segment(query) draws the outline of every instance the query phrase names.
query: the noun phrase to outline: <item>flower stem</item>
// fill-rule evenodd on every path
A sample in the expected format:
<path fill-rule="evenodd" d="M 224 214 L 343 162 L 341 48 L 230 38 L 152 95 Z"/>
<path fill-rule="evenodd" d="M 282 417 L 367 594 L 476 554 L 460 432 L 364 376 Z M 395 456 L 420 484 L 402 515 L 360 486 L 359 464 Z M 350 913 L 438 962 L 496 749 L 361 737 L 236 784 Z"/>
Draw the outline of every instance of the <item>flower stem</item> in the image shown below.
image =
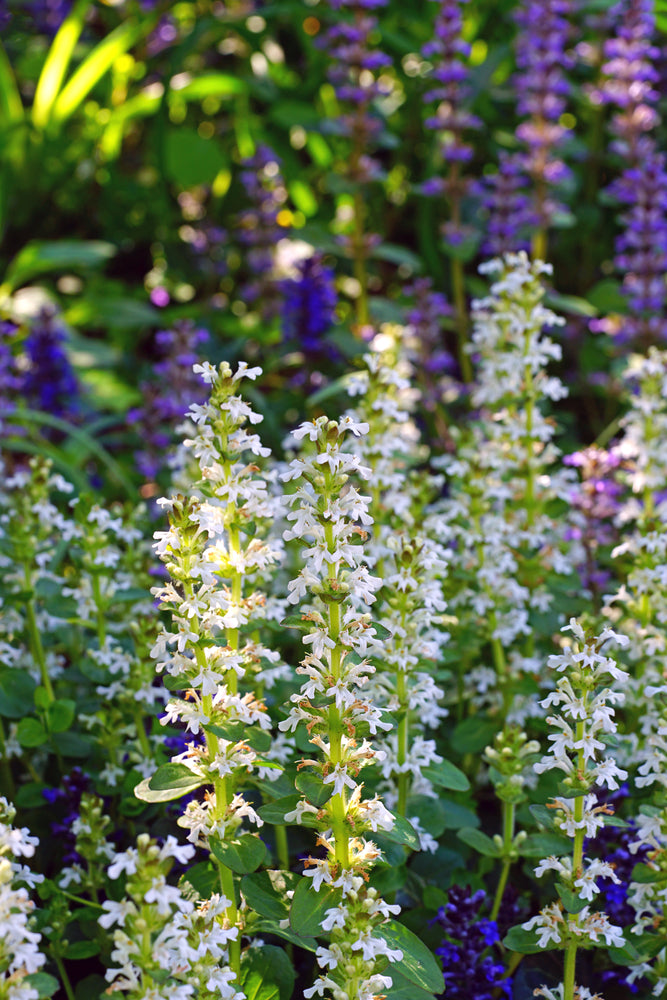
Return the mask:
<path fill-rule="evenodd" d="M 503 864 L 490 916 L 490 920 L 496 920 L 500 909 L 512 862 L 510 857 L 514 836 L 515 814 L 516 807 L 514 803 L 502 801 L 503 825 Z"/>

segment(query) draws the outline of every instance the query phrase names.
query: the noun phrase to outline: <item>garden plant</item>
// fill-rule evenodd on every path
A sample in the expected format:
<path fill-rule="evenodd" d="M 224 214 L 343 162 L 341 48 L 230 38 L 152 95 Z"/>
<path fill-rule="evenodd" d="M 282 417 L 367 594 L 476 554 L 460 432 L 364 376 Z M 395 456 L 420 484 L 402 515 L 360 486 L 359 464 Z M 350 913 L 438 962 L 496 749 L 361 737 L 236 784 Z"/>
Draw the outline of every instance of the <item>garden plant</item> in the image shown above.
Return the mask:
<path fill-rule="evenodd" d="M 6 0 L 0 7 L 0 1000 L 190 1000 L 619 1000 L 667 997 L 667 159 L 667 4 L 658 0 Z"/>

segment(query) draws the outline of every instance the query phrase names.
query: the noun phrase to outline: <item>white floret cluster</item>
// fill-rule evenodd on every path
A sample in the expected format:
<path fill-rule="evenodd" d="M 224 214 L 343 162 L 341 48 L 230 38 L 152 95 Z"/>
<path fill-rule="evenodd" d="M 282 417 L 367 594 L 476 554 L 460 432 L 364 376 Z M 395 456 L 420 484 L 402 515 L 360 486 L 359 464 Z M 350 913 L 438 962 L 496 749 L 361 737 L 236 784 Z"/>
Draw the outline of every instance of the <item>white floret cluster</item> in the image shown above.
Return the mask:
<path fill-rule="evenodd" d="M 4 797 L 0 797 L 0 929 L 0 994 L 8 1000 L 38 1000 L 39 991 L 30 984 L 26 977 L 39 971 L 46 961 L 40 950 L 41 934 L 31 929 L 31 921 L 34 905 L 28 890 L 42 880 L 42 876 L 33 874 L 28 867 L 16 859 L 33 857 L 38 840 L 25 828 L 14 828 L 15 809 Z"/>

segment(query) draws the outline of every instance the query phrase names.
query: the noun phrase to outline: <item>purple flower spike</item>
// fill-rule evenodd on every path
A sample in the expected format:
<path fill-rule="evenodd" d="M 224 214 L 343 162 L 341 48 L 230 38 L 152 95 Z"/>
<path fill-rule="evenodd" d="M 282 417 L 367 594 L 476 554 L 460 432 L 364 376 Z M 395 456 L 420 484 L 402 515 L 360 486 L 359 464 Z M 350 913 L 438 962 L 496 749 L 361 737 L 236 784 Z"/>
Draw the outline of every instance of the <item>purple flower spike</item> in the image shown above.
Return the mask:
<path fill-rule="evenodd" d="M 321 254 L 315 254 L 298 263 L 298 277 L 281 282 L 280 286 L 284 296 L 282 307 L 282 328 L 285 341 L 293 343 L 309 358 L 324 355 L 332 356 L 332 345 L 327 345 L 323 339 L 334 323 L 337 297 L 334 285 L 334 271 L 323 264 Z"/>
<path fill-rule="evenodd" d="M 475 184 L 475 190 L 482 199 L 483 208 L 488 218 L 482 251 L 485 256 L 493 257 L 530 248 L 527 233 L 537 220 L 526 191 L 529 186 L 529 182 L 525 172 L 523 157 L 519 155 L 500 152 L 498 171 Z"/>
<path fill-rule="evenodd" d="M 175 324 L 173 329 L 158 331 L 154 341 L 162 358 L 154 366 L 155 377 L 149 381 L 142 382 L 139 388 L 143 396 L 143 404 L 127 413 L 127 422 L 142 439 L 142 447 L 134 453 L 137 470 L 148 480 L 154 480 L 165 465 L 166 451 L 172 443 L 176 426 L 182 421 L 190 403 L 204 403 L 206 396 L 205 387 L 191 368 L 199 359 L 199 346 L 208 340 L 209 335 L 206 330 L 197 328 L 189 321 L 182 321 Z"/>
<path fill-rule="evenodd" d="M 24 343 L 28 364 L 20 379 L 20 392 L 28 406 L 68 420 L 76 419 L 80 411 L 81 405 L 79 384 L 65 350 L 66 334 L 53 309 L 43 309 L 30 323 L 30 331 Z"/>
<path fill-rule="evenodd" d="M 259 145 L 253 158 L 244 161 L 240 177 L 251 205 L 239 214 L 236 220 L 237 238 L 245 249 L 244 256 L 247 269 L 252 276 L 239 290 L 242 300 L 248 304 L 260 303 L 262 319 L 269 321 L 278 315 L 280 307 L 277 283 L 273 275 L 275 249 L 277 242 L 288 234 L 288 230 L 279 224 L 278 215 L 288 195 L 280 169 L 280 160 L 268 146 Z"/>
<path fill-rule="evenodd" d="M 614 326 L 611 321 L 601 321 L 608 333 L 614 333 L 618 342 L 642 341 L 644 345 L 667 340 L 666 289 L 663 277 L 667 266 L 667 167 L 664 153 L 657 151 L 651 132 L 660 121 L 655 106 L 659 96 L 655 86 L 660 76 L 653 63 L 659 54 L 652 42 L 655 26 L 652 0 L 626 0 L 612 9 L 620 23 L 616 35 L 606 42 L 604 48 L 603 83 L 592 99 L 616 107 L 611 127 L 614 138 L 611 147 L 624 161 L 624 173 L 607 189 L 624 208 L 619 218 L 623 228 L 616 241 L 615 267 L 623 276 L 622 290 L 627 301 L 629 314 L 620 325 Z"/>
<path fill-rule="evenodd" d="M 439 910 L 436 918 L 430 923 L 438 923 L 444 930 L 446 937 L 435 951 L 443 958 L 445 987 L 447 1000 L 468 1000 L 473 997 L 477 1000 L 493 1000 L 500 988 L 504 997 L 511 997 L 511 980 L 506 979 L 504 965 L 485 952 L 500 939 L 496 922 L 478 917 L 485 895 L 483 889 L 473 893 L 468 888 L 453 886 L 449 891 L 448 903 Z"/>
<path fill-rule="evenodd" d="M 570 130 L 561 124 L 560 119 L 565 110 L 570 88 L 566 73 L 573 63 L 566 49 L 571 29 L 567 19 L 571 9 L 570 0 L 523 0 L 516 9 L 515 18 L 518 30 L 515 49 L 518 72 L 515 78 L 518 96 L 518 112 L 525 119 L 517 130 L 517 136 L 525 146 L 524 168 L 535 184 L 537 193 L 535 207 L 537 228 L 546 231 L 562 207 L 548 191 L 569 177 L 569 170 L 559 157 L 558 150 L 568 136 Z"/>
<path fill-rule="evenodd" d="M 452 216 L 443 231 L 446 245 L 459 246 L 471 234 L 468 228 L 462 225 L 460 217 L 460 202 L 470 188 L 472 182 L 462 175 L 461 167 L 472 159 L 474 148 L 465 140 L 465 133 L 479 128 L 482 122 L 465 107 L 469 100 L 468 71 L 466 63 L 470 53 L 470 47 L 461 37 L 463 24 L 462 9 L 467 0 L 437 0 L 438 6 L 434 24 L 434 38 L 423 47 L 421 54 L 433 64 L 431 78 L 435 84 L 424 95 L 424 103 L 433 106 L 431 113 L 425 118 L 424 126 L 438 135 L 440 157 L 446 166 L 446 176 L 428 179 L 422 186 L 422 193 L 447 198 Z"/>

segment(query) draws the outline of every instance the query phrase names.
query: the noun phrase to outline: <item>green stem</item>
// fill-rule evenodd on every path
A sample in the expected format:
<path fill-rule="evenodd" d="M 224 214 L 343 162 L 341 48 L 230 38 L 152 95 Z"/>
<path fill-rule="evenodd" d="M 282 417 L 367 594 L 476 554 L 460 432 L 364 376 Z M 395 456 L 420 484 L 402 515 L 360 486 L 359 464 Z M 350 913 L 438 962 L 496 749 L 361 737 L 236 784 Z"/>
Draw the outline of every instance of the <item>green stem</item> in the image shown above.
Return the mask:
<path fill-rule="evenodd" d="M 4 729 L 0 718 L 0 771 L 2 778 L 3 789 L 9 802 L 13 802 L 15 793 L 15 787 L 7 752 Z"/>
<path fill-rule="evenodd" d="M 106 640 L 106 622 L 102 599 L 99 576 L 97 573 L 92 573 L 92 593 L 96 608 L 96 627 L 98 642 L 100 649 L 104 647 Z"/>
<path fill-rule="evenodd" d="M 63 987 L 67 996 L 68 1000 L 75 1000 L 75 995 L 73 990 L 67 973 L 61 958 L 59 954 L 54 950 L 52 950 L 52 955 L 60 976 Z"/>
<path fill-rule="evenodd" d="M 502 805 L 503 821 L 503 865 L 495 896 L 490 918 L 492 920 L 496 920 L 502 901 L 512 862 L 510 856 L 514 838 L 515 812 L 516 807 L 514 803 L 503 801 Z"/>
<path fill-rule="evenodd" d="M 547 257 L 547 231 L 541 228 L 533 236 L 531 243 L 531 252 L 533 260 L 537 260 L 546 261 Z"/>
<path fill-rule="evenodd" d="M 31 597 L 26 603 L 26 613 L 29 645 L 34 659 L 39 668 L 43 687 L 45 688 L 49 702 L 53 702 L 55 698 L 54 692 L 49 674 L 44 651 L 37 623 L 34 599 Z M 25 563 L 24 568 L 24 576 L 26 589 L 32 591 L 33 587 L 29 563 Z"/>
<path fill-rule="evenodd" d="M 474 380 L 470 358 L 465 349 L 467 344 L 468 324 L 467 304 L 466 300 L 464 270 L 462 261 L 452 257 L 451 264 L 451 275 L 452 289 L 455 312 L 455 322 L 457 337 L 459 363 L 463 381 L 468 384 Z"/>
<path fill-rule="evenodd" d="M 285 825 L 277 825 L 274 827 L 276 844 L 276 851 L 279 868 L 285 871 L 289 871 L 289 852 L 287 832 Z"/>
<path fill-rule="evenodd" d="M 368 302 L 368 277 L 366 263 L 366 248 L 364 244 L 364 231 L 365 209 L 362 190 L 356 190 L 354 196 L 354 222 L 353 245 L 353 274 L 359 286 L 359 293 L 356 299 L 356 317 L 358 328 L 368 325 L 370 317 Z"/>

